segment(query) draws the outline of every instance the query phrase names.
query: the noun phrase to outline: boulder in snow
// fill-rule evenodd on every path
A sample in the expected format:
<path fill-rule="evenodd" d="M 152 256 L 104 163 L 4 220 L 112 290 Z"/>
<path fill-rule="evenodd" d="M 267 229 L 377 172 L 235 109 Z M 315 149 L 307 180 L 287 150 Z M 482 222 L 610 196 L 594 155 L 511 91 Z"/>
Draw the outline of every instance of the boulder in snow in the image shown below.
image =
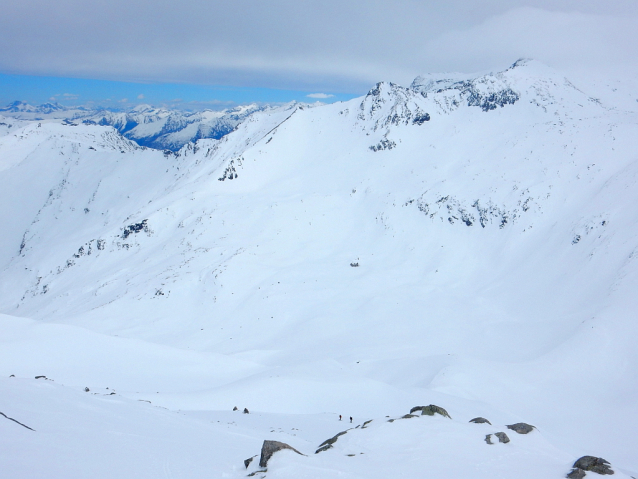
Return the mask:
<path fill-rule="evenodd" d="M 269 460 L 275 452 L 285 449 L 289 449 L 301 455 L 304 455 L 289 445 L 285 443 L 277 441 L 268 440 L 264 440 L 262 447 L 260 460 L 259 465 L 261 467 L 266 467 Z"/>
<path fill-rule="evenodd" d="M 535 427 L 531 425 L 524 423 L 518 423 L 514 424 L 505 426 L 509 429 L 513 430 L 519 434 L 527 434 L 532 431 Z"/>
<path fill-rule="evenodd" d="M 428 406 L 420 406 L 414 407 L 410 410 L 410 414 L 420 410 L 422 415 L 434 416 L 435 413 L 451 419 L 450 415 L 448 414 L 446 410 L 438 406 L 432 404 Z"/>
<path fill-rule="evenodd" d="M 578 470 L 594 472 L 603 475 L 611 475 L 615 473 L 611 468 L 609 462 L 602 458 L 591 456 L 583 456 L 576 461 L 573 466 L 573 469 L 567 477 L 584 477 L 577 475 L 581 473 Z"/>
<path fill-rule="evenodd" d="M 469 422 L 480 424 L 485 423 L 492 425 L 490 424 L 492 423 L 488 420 L 482 417 L 478 417 L 471 419 Z"/>

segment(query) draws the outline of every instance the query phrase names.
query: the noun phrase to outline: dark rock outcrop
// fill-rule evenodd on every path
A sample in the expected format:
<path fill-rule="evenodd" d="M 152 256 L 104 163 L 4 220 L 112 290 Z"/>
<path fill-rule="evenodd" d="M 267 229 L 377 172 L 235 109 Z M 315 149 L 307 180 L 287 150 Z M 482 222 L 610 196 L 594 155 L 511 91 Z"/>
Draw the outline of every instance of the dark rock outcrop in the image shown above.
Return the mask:
<path fill-rule="evenodd" d="M 527 434 L 532 431 L 535 427 L 531 425 L 524 423 L 517 423 L 515 424 L 506 426 L 507 428 L 512 430 L 518 433 L 519 434 Z"/>
<path fill-rule="evenodd" d="M 503 443 L 505 444 L 509 442 L 510 442 L 510 440 L 506 433 L 502 432 L 498 432 L 493 435 L 498 438 L 499 442 L 499 443 Z M 491 438 L 492 434 L 488 434 L 485 438 L 485 442 L 489 445 L 492 445 Z"/>
<path fill-rule="evenodd" d="M 490 424 L 492 423 L 488 420 L 482 417 L 478 417 L 471 419 L 469 422 L 480 424 L 485 423 L 492 425 Z"/>
<path fill-rule="evenodd" d="M 430 121 L 430 116 L 427 112 L 423 114 L 418 114 L 414 116 L 412 123 L 414 124 L 421 125 L 425 122 Z"/>
<path fill-rule="evenodd" d="M 245 469 L 246 468 L 248 468 L 250 464 L 256 456 L 256 455 L 244 460 Z"/>
<path fill-rule="evenodd" d="M 337 441 L 339 437 L 347 433 L 347 430 L 341 432 L 337 434 L 336 435 L 320 444 L 319 448 L 316 450 L 315 454 L 322 452 L 331 448 L 333 444 Z"/>
<path fill-rule="evenodd" d="M 262 447 L 259 465 L 261 467 L 267 467 L 267 463 L 274 453 L 281 450 L 286 449 L 292 450 L 298 454 L 304 455 L 289 445 L 285 443 L 277 441 L 268 440 L 264 440 Z"/>
<path fill-rule="evenodd" d="M 141 223 L 137 223 L 126 226 L 123 230 L 122 237 L 123 239 L 127 239 L 131 234 L 136 234 L 142 231 L 149 233 L 148 220 L 144 219 Z"/>
<path fill-rule="evenodd" d="M 568 475 L 567 477 L 582 477 L 585 475 L 579 476 L 579 470 L 594 472 L 603 475 L 613 475 L 614 473 L 609 462 L 602 458 L 591 456 L 583 456 L 576 461 L 573 466 L 574 469 L 570 472 L 573 476 Z"/>
<path fill-rule="evenodd" d="M 574 468 L 566 477 L 569 479 L 582 479 L 586 476 L 586 472 L 583 470 L 579 468 Z"/>
<path fill-rule="evenodd" d="M 375 152 L 385 150 L 390 150 L 396 147 L 396 142 L 393 141 L 386 138 L 383 138 L 377 145 L 373 145 L 369 147 L 369 149 Z"/>
<path fill-rule="evenodd" d="M 410 410 L 410 414 L 420 410 L 422 415 L 434 416 L 435 413 L 451 419 L 450 415 L 448 414 L 446 410 L 438 406 L 432 404 L 428 406 L 420 406 L 414 407 Z"/>
<path fill-rule="evenodd" d="M 417 415 L 411 414 L 407 414 L 401 417 L 402 418 L 406 419 L 409 418 L 420 417 Z"/>

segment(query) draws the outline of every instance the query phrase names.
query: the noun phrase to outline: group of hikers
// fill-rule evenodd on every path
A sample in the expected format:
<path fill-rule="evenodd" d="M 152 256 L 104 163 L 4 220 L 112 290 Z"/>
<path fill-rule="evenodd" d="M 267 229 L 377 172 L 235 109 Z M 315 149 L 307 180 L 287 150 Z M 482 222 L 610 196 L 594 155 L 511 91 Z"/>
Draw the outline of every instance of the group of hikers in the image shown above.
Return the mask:
<path fill-rule="evenodd" d="M 246 408 L 244 408 L 243 413 L 245 414 L 249 414 L 249 410 Z M 351 424 L 353 421 L 353 417 L 350 416 L 349 418 Z M 239 409 L 235 406 L 233 409 L 233 411 L 237 411 Z M 339 415 L 339 421 L 342 421 L 342 415 Z"/>

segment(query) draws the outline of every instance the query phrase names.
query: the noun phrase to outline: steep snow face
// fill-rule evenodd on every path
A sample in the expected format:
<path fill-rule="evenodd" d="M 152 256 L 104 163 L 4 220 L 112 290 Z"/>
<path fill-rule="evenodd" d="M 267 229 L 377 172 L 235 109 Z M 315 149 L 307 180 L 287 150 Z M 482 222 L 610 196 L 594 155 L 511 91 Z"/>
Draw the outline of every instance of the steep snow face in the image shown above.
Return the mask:
<path fill-rule="evenodd" d="M 110 129 L 89 125 L 31 124 L 0 139 L 5 167 L 0 173 L 2 202 L 17 205 L 0 213 L 6 229 L 0 252 L 0 308 L 3 313 L 93 332 L 177 352 L 225 357 L 225 371 L 185 366 L 168 391 L 153 387 L 145 372 L 114 365 L 121 378 L 95 367 L 95 381 L 131 398 L 147 399 L 175 410 L 229 409 L 233 405 L 248 405 L 253 411 L 282 415 L 350 411 L 361 418 L 380 418 L 419 404 L 438 404 L 466 421 L 486 410 L 502 424 L 530 422 L 544 435 L 538 445 L 553 472 L 584 454 L 600 455 L 625 471 L 637 471 L 632 441 L 638 418 L 634 311 L 636 307 L 638 214 L 632 206 L 638 198 L 638 114 L 629 110 L 611 109 L 536 62 L 520 62 L 498 74 L 415 81 L 410 88 L 380 82 L 362 99 L 316 108 L 293 107 L 256 112 L 219 140 L 205 139 L 171 154 L 137 147 Z M 26 349 L 12 350 L 9 362 L 0 361 L 1 374 L 36 375 L 47 365 L 67 387 L 84 387 L 69 357 L 28 361 Z M 356 452 L 373 447 L 377 435 L 353 438 Z M 295 462 L 294 473 L 328 463 Z M 102 353 L 89 361 L 115 363 L 114 357 Z M 206 377 L 197 391 L 192 387 L 200 373 Z M 451 437 L 463 436 L 459 423 Z M 465 465 L 479 457 L 470 451 Z"/>

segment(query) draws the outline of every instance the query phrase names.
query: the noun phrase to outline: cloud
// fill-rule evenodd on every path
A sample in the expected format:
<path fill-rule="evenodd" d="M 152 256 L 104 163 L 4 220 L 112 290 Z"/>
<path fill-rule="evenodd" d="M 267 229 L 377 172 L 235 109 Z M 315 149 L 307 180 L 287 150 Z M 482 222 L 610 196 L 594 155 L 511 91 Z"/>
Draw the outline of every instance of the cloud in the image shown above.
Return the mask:
<path fill-rule="evenodd" d="M 141 100 L 145 98 L 144 94 L 139 94 L 137 97 L 137 99 Z"/>
<path fill-rule="evenodd" d="M 470 9 L 466 0 L 439 2 L 432 0 L 369 0 L 363 9 L 359 0 L 329 0 L 301 2 L 294 0 L 253 1 L 189 0 L 150 3 L 146 0 L 111 0 L 107 2 L 87 2 L 83 0 L 23 0 L 4 4 L 0 24 L 0 72 L 144 82 L 169 82 L 294 89 L 303 91 L 364 92 L 377 81 L 390 80 L 404 85 L 421 73 L 454 70 L 468 72 L 505 67 L 521 56 L 533 57 L 552 66 L 598 70 L 638 69 L 638 57 L 633 50 L 638 41 L 638 2 L 627 0 L 604 2 L 592 0 L 488 0 Z M 29 42 L 15 42 L 25 30 L 31 33 Z M 194 15 L 183 15 L 184 11 L 198 12 Z"/>
<path fill-rule="evenodd" d="M 317 93 L 312 93 L 314 94 L 310 94 L 306 95 L 307 97 L 315 99 L 325 99 L 334 97 L 334 95 L 333 94 Z"/>
<path fill-rule="evenodd" d="M 62 94 L 58 93 L 53 95 L 47 100 L 52 101 L 71 101 L 79 99 L 80 95 L 72 93 L 64 93 Z"/>
<path fill-rule="evenodd" d="M 126 98 L 122 98 L 124 99 L 120 99 L 119 102 L 122 103 L 127 103 L 128 101 L 128 99 Z"/>

